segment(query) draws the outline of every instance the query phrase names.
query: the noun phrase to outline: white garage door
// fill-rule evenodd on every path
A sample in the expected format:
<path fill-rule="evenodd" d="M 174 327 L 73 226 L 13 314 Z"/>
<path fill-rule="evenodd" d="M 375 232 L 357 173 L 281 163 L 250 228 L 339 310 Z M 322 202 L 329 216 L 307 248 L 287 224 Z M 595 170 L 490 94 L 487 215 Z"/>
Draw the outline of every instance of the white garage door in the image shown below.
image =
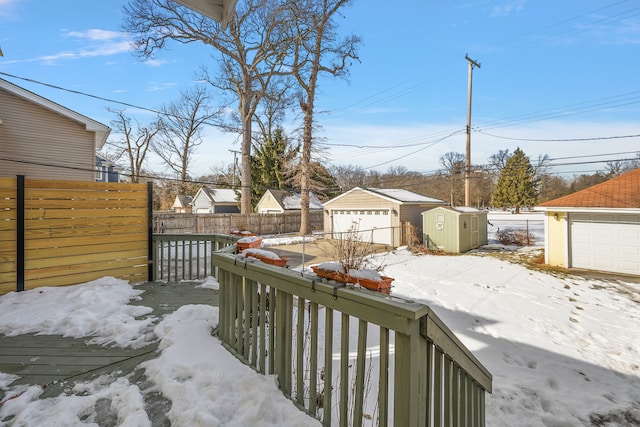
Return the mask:
<path fill-rule="evenodd" d="M 393 232 L 391 226 L 391 217 L 389 209 L 365 209 L 363 210 L 336 210 L 332 211 L 333 228 L 333 233 L 345 233 L 355 226 L 359 233 L 361 241 L 393 245 Z"/>
<path fill-rule="evenodd" d="M 571 240 L 570 251 L 572 267 L 629 274 L 640 275 L 640 215 L 622 214 L 570 214 L 570 235 Z"/>

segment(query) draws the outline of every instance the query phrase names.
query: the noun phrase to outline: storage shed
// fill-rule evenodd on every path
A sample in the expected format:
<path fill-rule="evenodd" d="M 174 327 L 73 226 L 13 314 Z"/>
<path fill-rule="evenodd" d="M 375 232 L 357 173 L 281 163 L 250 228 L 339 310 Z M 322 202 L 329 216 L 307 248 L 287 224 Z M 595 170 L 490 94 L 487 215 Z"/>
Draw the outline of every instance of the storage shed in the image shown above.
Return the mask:
<path fill-rule="evenodd" d="M 423 231 L 424 245 L 432 249 L 436 248 L 447 252 L 458 253 L 463 253 L 488 243 L 487 231 L 487 213 L 474 208 L 466 207 L 438 207 L 422 213 L 423 221 Z"/>

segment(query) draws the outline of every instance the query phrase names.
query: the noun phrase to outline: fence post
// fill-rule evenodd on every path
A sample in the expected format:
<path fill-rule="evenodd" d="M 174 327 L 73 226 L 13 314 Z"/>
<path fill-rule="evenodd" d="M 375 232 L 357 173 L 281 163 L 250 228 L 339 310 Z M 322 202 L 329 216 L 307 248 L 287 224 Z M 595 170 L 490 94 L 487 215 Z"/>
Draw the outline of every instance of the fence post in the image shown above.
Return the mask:
<path fill-rule="evenodd" d="M 147 206 L 148 228 L 148 275 L 147 280 L 152 281 L 156 280 L 155 273 L 154 263 L 153 232 L 153 182 L 149 181 L 147 184 Z"/>
<path fill-rule="evenodd" d="M 24 279 L 25 279 L 25 175 L 17 175 L 16 198 L 16 249 L 16 292 L 24 291 L 25 287 Z"/>

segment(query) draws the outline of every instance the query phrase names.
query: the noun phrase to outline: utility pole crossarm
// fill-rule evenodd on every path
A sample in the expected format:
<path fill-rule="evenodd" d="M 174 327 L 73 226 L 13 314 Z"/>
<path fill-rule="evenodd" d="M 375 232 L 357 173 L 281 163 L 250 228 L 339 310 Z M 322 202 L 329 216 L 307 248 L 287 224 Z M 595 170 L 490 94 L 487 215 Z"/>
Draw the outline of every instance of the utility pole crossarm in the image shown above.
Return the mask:
<path fill-rule="evenodd" d="M 465 54 L 465 59 L 473 66 L 477 66 L 475 67 L 481 68 L 481 64 L 478 62 L 469 57 L 468 54 Z"/>

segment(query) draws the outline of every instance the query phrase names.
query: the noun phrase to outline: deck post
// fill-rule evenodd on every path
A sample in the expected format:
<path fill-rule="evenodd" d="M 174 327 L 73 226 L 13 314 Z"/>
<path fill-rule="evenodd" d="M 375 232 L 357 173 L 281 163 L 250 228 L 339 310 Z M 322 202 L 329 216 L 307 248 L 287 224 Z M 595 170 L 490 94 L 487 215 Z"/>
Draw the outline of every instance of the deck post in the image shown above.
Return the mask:
<path fill-rule="evenodd" d="M 154 264 L 154 250 L 153 246 L 154 242 L 153 237 L 153 182 L 147 182 L 147 200 L 148 234 L 148 275 L 147 280 L 154 281 L 156 280 Z"/>
<path fill-rule="evenodd" d="M 427 378 L 428 380 L 427 343 L 420 335 L 420 320 L 409 320 L 409 334 L 395 333 L 395 376 L 394 381 L 395 385 L 394 404 L 394 425 L 400 426 L 415 427 L 426 425 L 427 409 L 425 402 L 429 402 Z"/>
<path fill-rule="evenodd" d="M 16 291 L 20 292 L 25 290 L 25 175 L 17 175 L 16 198 L 16 280 Z"/>

